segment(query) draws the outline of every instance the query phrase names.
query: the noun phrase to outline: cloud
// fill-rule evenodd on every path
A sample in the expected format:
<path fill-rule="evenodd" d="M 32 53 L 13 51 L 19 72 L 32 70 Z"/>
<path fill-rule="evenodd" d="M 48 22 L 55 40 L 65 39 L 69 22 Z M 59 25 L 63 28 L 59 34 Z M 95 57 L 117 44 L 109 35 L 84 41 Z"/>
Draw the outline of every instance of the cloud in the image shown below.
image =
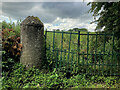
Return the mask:
<path fill-rule="evenodd" d="M 49 13 L 49 11 L 44 9 L 43 7 L 42 9 L 42 3 L 34 3 L 28 2 L 20 3 L 22 2 L 19 3 L 15 2 L 13 3 L 3 3 L 3 8 L 2 6 L 3 10 L 2 8 L 3 12 L 3 14 L 1 15 L 9 16 L 15 19 L 25 19 L 26 17 L 31 15 L 38 16 L 41 20 L 42 21 L 45 23 L 46 22 L 52 22 L 55 18 L 54 14 Z"/>
<path fill-rule="evenodd" d="M 52 31 L 54 29 L 58 29 L 67 31 L 68 30 L 74 28 L 84 28 L 88 29 L 88 30 L 93 32 L 95 28 L 96 24 L 91 24 L 85 23 L 87 24 L 83 23 L 80 23 L 79 19 L 63 18 L 65 19 L 63 19 L 59 17 L 57 17 L 56 20 L 54 20 L 51 24 L 47 23 L 43 26 L 45 26 L 45 29 Z M 55 24 L 60 24 L 58 25 Z"/>
<path fill-rule="evenodd" d="M 9 16 L 13 18 L 18 19 L 23 18 L 29 14 L 30 14 L 29 11 L 30 10 L 33 8 L 31 6 L 35 4 L 33 3 L 25 3 L 27 2 L 21 3 L 22 2 L 18 3 L 14 2 L 15 3 L 10 2 L 8 3 L 2 3 L 2 8 L 3 14 L 1 15 Z"/>
<path fill-rule="evenodd" d="M 11 17 L 13 21 L 17 20 L 22 19 L 22 20 L 26 18 L 27 16 L 31 16 L 31 15 L 39 17 L 41 21 L 45 24 L 45 28 L 51 29 L 50 30 L 59 28 L 60 29 L 65 29 L 67 30 L 71 28 L 77 28 L 75 27 L 82 28 L 94 28 L 93 26 L 89 24 L 89 23 L 93 21 L 93 17 L 92 16 L 88 11 L 90 8 L 91 7 L 86 5 L 88 4 L 85 2 L 53 2 L 21 2 L 3 2 L 2 5 L 2 16 L 9 17 Z M 4 19 L 7 19 L 5 18 L 1 17 Z"/>
<path fill-rule="evenodd" d="M 0 17 L 2 14 L 2 3 L 0 1 Z M 2 21 L 1 17 L 0 19 L 0 23 Z"/>
<path fill-rule="evenodd" d="M 17 2 L 12 3 L 14 2 L 6 3 L 8 2 L 2 4 L 4 5 L 2 6 L 3 10 L 3 15 L 9 16 L 16 19 L 20 19 L 21 17 L 21 19 L 25 18 L 30 15 L 34 15 L 40 17 L 41 21 L 45 22 L 43 23 L 51 22 L 55 20 L 55 18 L 59 17 L 64 18 L 78 18 L 78 19 L 82 16 L 87 15 L 85 16 L 89 17 L 88 12 L 88 11 L 90 7 L 86 5 L 88 4 L 86 3 L 81 3 L 83 2 L 75 3 L 77 2 L 70 3 L 72 2 L 67 3 L 63 2 L 59 3 L 57 2 L 51 3 L 53 2 L 36 3 L 24 2 L 25 3 L 21 2 L 17 3 Z"/>
<path fill-rule="evenodd" d="M 1 0 L 1 2 L 116 2 L 120 1 L 120 0 L 28 0 L 30 1 L 26 0 Z"/>
<path fill-rule="evenodd" d="M 30 1 L 26 0 L 2 0 L 2 2 L 83 2 L 83 0 L 36 0 L 32 1 L 34 0 L 28 0 Z"/>
<path fill-rule="evenodd" d="M 75 3 L 77 2 L 60 2 L 54 3 L 46 2 L 48 3 L 43 3 L 42 6 L 45 10 L 49 11 L 49 13 L 53 13 L 57 16 L 63 18 L 68 18 L 66 17 L 73 18 L 77 18 L 81 15 L 86 14 L 84 13 L 88 13 L 88 11 L 90 8 L 91 7 L 87 6 L 87 3 L 79 2 Z"/>

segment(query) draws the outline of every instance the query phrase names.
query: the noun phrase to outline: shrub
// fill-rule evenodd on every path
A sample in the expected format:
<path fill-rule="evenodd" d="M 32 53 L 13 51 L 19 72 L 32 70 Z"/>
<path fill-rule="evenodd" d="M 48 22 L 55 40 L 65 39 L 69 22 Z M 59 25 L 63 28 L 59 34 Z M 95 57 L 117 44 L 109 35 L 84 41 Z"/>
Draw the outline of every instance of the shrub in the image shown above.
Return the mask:
<path fill-rule="evenodd" d="M 17 23 L 16 27 L 13 22 L 13 24 L 9 23 L 6 23 L 4 20 L 2 23 L 2 30 L 0 35 L 2 35 L 2 57 L 3 71 L 8 71 L 15 62 L 19 62 L 20 54 L 20 53 L 22 49 L 22 45 L 20 43 L 20 27 Z"/>
<path fill-rule="evenodd" d="M 10 29 L 3 29 L 2 32 L 2 47 L 4 52 L 5 50 L 5 53 L 3 55 L 3 62 L 5 58 L 6 60 L 7 57 L 12 58 L 16 60 L 17 59 L 19 59 L 21 50 L 22 50 L 22 45 L 20 43 L 20 36 L 19 38 L 16 34 L 15 36 L 14 30 Z"/>

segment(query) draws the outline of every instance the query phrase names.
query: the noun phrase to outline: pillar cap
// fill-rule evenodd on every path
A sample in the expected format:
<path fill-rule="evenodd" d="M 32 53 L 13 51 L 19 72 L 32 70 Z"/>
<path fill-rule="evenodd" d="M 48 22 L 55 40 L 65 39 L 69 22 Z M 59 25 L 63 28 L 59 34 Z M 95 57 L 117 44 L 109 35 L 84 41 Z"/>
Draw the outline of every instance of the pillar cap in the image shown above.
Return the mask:
<path fill-rule="evenodd" d="M 32 26 L 30 25 L 35 26 L 33 25 L 37 26 L 35 25 L 42 26 L 43 26 L 43 24 L 38 17 L 30 16 L 29 16 L 24 20 L 22 21 L 21 25 L 28 25 Z"/>

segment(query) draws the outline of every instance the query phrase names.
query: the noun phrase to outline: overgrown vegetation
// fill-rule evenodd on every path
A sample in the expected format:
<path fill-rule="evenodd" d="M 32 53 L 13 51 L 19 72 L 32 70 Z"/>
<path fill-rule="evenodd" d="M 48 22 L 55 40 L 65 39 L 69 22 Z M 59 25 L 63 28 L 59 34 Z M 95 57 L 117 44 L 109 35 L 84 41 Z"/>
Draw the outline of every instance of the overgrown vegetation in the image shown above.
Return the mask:
<path fill-rule="evenodd" d="M 19 23 L 18 21 L 17 25 L 9 23 L 6 23 L 4 20 L 2 27 L 3 25 L 2 34 L 2 41 L 3 45 L 2 47 L 3 49 L 2 54 L 2 77 L 1 82 L 2 80 L 2 85 L 1 89 L 5 90 L 6 89 L 26 88 L 41 88 L 46 89 L 50 88 L 52 89 L 67 88 L 65 89 L 74 88 L 120 88 L 120 79 L 119 77 L 111 76 L 112 77 L 106 76 L 90 76 L 86 74 L 82 74 L 76 73 L 74 72 L 76 71 L 68 72 L 65 67 L 62 72 L 60 69 L 54 69 L 56 68 L 52 67 L 56 65 L 55 61 L 59 58 L 61 58 L 61 53 L 58 52 L 53 52 L 56 54 L 52 54 L 52 51 L 48 51 L 47 54 L 47 60 L 48 58 L 47 66 L 51 67 L 50 68 L 45 70 L 41 70 L 37 69 L 34 67 L 28 70 L 27 70 L 24 68 L 26 67 L 19 63 L 20 52 L 22 47 L 19 47 L 20 43 L 21 42 L 17 40 L 20 40 L 19 35 L 20 37 L 20 28 Z M 81 35 L 81 41 L 79 42 L 84 44 L 80 46 L 82 47 L 81 48 L 82 52 L 86 53 L 86 48 L 87 44 L 85 40 L 88 38 L 86 37 L 82 37 Z M 61 41 L 61 34 L 57 34 L 56 37 L 57 37 L 55 41 L 55 48 L 59 50 L 61 47 L 61 45 L 59 41 L 58 42 L 58 37 Z M 69 35 L 65 35 L 64 39 L 63 43 L 64 42 L 63 48 L 64 50 L 68 48 L 69 39 L 70 39 Z M 73 41 L 71 45 L 72 49 L 73 50 L 78 48 L 75 48 L 77 45 L 75 47 L 73 43 L 77 43 L 77 39 L 76 41 L 77 36 L 73 35 L 72 37 L 73 37 L 71 41 Z M 50 38 L 54 34 L 48 34 L 48 37 L 46 38 L 49 38 L 47 43 L 47 48 L 50 48 L 49 45 L 52 46 L 51 44 L 53 44 L 51 42 L 53 38 Z M 65 53 L 62 53 L 63 54 L 63 58 L 62 58 L 64 61 L 64 57 Z M 75 56 L 75 55 L 71 54 L 70 57 L 71 59 L 72 57 L 72 55 Z M 60 61 L 58 61 L 59 63 L 56 64 L 60 65 Z M 62 62 L 61 65 L 64 65 L 64 62 Z M 75 66 L 76 62 L 73 62 L 74 64 Z M 66 56 L 66 61 L 68 60 Z M 91 38 L 89 39 L 93 39 L 95 38 Z M 90 47 L 91 49 L 94 47 Z M 60 56 L 58 57 L 56 58 L 56 56 Z M 75 57 L 72 58 L 74 59 L 75 59 Z M 102 48 L 101 46 L 100 50 Z M 68 54 L 65 55 L 68 56 Z"/>
<path fill-rule="evenodd" d="M 109 33 L 114 32 L 116 40 L 117 40 L 116 47 L 113 49 L 118 53 L 120 53 L 120 21 L 119 16 L 120 10 L 119 5 L 120 7 L 120 1 L 116 2 L 91 2 L 87 4 L 91 6 L 90 11 L 94 17 L 95 18 L 93 22 L 91 23 L 97 23 L 96 30 L 100 30 L 100 29 L 104 28 L 104 32 L 105 32 Z M 120 55 L 117 56 L 118 62 L 119 66 L 120 64 Z"/>
<path fill-rule="evenodd" d="M 20 55 L 22 47 L 22 45 L 20 43 L 20 22 L 18 21 L 16 25 L 14 23 L 10 24 L 12 23 L 6 23 L 4 20 L 2 23 L 2 33 L 1 31 L 2 35 L 2 60 L 3 68 L 2 66 L 3 71 L 9 71 L 9 68 L 12 68 L 10 67 L 14 64 L 13 61 L 11 61 L 12 58 L 14 61 L 15 62 L 19 62 Z M 8 68 L 6 68 L 7 66 Z"/>
<path fill-rule="evenodd" d="M 88 76 L 84 74 L 82 75 L 74 75 L 68 78 L 66 77 L 67 73 L 56 71 L 56 69 L 55 68 L 53 72 L 46 72 L 48 73 L 42 72 L 42 71 L 38 69 L 32 68 L 28 70 L 25 69 L 25 66 L 22 65 L 18 63 L 17 63 L 12 67 L 12 71 L 10 73 L 8 72 L 3 72 L 2 75 L 3 75 L 2 80 L 2 88 L 3 90 L 8 89 L 24 88 L 41 88 L 46 89 L 50 88 L 52 89 L 67 88 L 65 89 L 74 88 L 119 88 L 120 86 L 120 81 L 119 77 L 112 77 L 96 76 Z"/>

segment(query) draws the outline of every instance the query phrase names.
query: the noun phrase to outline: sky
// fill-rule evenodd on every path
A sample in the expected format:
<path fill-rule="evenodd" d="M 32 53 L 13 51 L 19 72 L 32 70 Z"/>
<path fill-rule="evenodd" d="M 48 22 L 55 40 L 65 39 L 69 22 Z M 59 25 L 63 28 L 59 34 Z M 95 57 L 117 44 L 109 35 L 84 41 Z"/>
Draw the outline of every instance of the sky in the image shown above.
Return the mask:
<path fill-rule="evenodd" d="M 65 31 L 74 28 L 85 28 L 89 30 L 87 31 L 91 31 L 93 32 L 96 26 L 96 24 L 89 24 L 94 20 L 94 16 L 93 18 L 92 13 L 88 13 L 89 9 L 90 11 L 90 6 L 87 6 L 88 0 L 81 0 L 81 2 L 76 2 L 79 0 L 72 0 L 69 3 L 70 0 L 63 0 L 67 2 L 60 2 L 56 2 L 56 0 L 53 0 L 53 2 L 47 2 L 51 0 L 47 0 L 41 0 L 41 2 L 36 2 L 39 0 L 34 0 L 34 2 L 24 2 L 28 0 L 10 0 L 12 2 L 8 2 L 10 1 L 8 0 L 5 0 L 1 2 L 0 5 L 2 8 L 1 10 L 0 8 L 0 21 L 6 20 L 8 23 L 10 20 L 10 18 L 13 22 L 17 22 L 17 20 L 23 20 L 28 16 L 35 16 L 39 17 L 42 22 L 44 23 L 45 29 L 50 30 L 56 29 L 65 30 Z M 22 2 L 20 1 L 24 1 Z"/>

